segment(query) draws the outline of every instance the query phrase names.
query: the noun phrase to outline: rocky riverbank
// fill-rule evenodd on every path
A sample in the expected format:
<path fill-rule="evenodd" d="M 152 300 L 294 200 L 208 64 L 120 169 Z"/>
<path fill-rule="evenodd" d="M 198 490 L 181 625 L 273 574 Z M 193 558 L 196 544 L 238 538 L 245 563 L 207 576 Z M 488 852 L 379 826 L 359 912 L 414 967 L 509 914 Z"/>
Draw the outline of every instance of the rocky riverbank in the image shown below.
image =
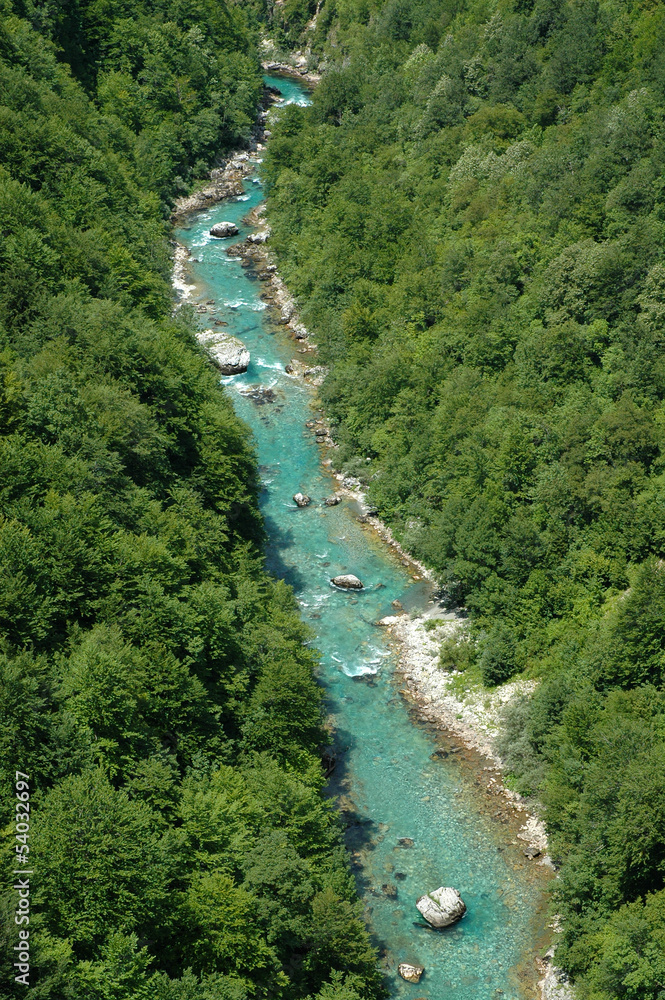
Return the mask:
<path fill-rule="evenodd" d="M 286 369 L 288 375 L 305 378 L 311 385 L 321 385 L 327 372 L 326 367 L 315 363 L 314 358 L 307 360 L 307 355 L 313 355 L 317 346 L 310 341 L 308 332 L 300 318 L 295 301 L 278 272 L 275 260 L 267 245 L 270 234 L 270 228 L 265 219 L 265 202 L 249 213 L 244 222 L 256 229 L 246 239 L 227 248 L 226 253 L 241 260 L 243 267 L 251 268 L 259 281 L 263 283 L 261 298 L 270 308 L 274 322 L 285 326 L 298 345 L 296 351 L 304 357 L 293 359 Z M 332 447 L 333 442 L 326 427 L 325 443 Z"/>
<path fill-rule="evenodd" d="M 293 57 L 294 61 L 293 63 L 271 60 L 267 60 L 262 63 L 263 70 L 269 74 L 275 74 L 289 76 L 300 81 L 310 87 L 314 87 L 321 79 L 321 74 L 307 70 L 307 58 L 301 53 L 295 53 Z"/>
<path fill-rule="evenodd" d="M 402 684 L 401 693 L 412 705 L 419 719 L 453 735 L 464 747 L 475 749 L 488 759 L 488 765 L 483 769 L 486 793 L 508 807 L 522 823 L 516 837 L 522 842 L 524 855 L 536 864 L 554 868 L 548 853 L 547 833 L 541 818 L 531 810 L 523 797 L 507 788 L 502 779 L 502 763 L 496 751 L 496 739 L 500 731 L 502 710 L 514 698 L 532 690 L 536 682 L 521 680 L 512 681 L 489 691 L 470 688 L 460 692 L 455 683 L 455 675 L 439 668 L 440 645 L 446 637 L 459 636 L 464 627 L 463 620 L 434 601 L 428 611 L 415 619 L 404 613 L 383 619 L 382 624 L 389 629 L 396 642 L 399 660 L 397 669 L 398 679 Z M 543 979 L 538 983 L 542 1000 L 575 1000 L 568 978 L 553 962 L 555 951 L 553 946 L 539 963 Z"/>
<path fill-rule="evenodd" d="M 533 689 L 535 682 L 515 681 L 490 691 L 467 691 L 460 695 L 454 684 L 454 675 L 439 668 L 440 642 L 464 628 L 463 619 L 434 602 L 428 611 L 414 620 L 404 613 L 383 619 L 381 624 L 390 630 L 399 650 L 399 674 L 404 683 L 403 693 L 416 708 L 421 719 L 455 735 L 461 742 L 485 755 L 496 773 L 492 780 L 495 793 L 504 795 L 513 808 L 524 813 L 525 823 L 520 835 L 529 851 L 543 864 L 552 864 L 548 856 L 545 829 L 538 817 L 529 813 L 522 797 L 506 788 L 501 781 L 501 763 L 494 745 L 500 729 L 502 708 L 513 698 Z M 315 352 L 316 348 L 300 318 L 295 301 L 279 274 L 269 247 L 270 228 L 265 218 L 265 204 L 261 204 L 246 217 L 246 222 L 256 230 L 241 242 L 228 247 L 227 254 L 241 259 L 244 266 L 251 267 L 264 285 L 261 297 L 277 314 L 276 319 L 286 327 L 305 353 Z M 400 556 L 404 565 L 409 567 L 414 580 L 436 581 L 431 571 L 411 555 L 395 540 L 389 527 L 380 520 L 367 502 L 359 479 L 333 472 L 339 483 L 337 493 L 357 501 L 361 512 L 359 518 Z M 325 379 L 326 367 L 293 360 L 303 370 L 293 374 L 303 374 L 315 385 Z M 317 439 L 327 449 L 335 446 L 324 419 L 318 423 L 327 432 Z M 434 629 L 426 627 L 434 618 L 442 623 Z M 332 458 L 327 457 L 323 464 L 332 464 Z"/>

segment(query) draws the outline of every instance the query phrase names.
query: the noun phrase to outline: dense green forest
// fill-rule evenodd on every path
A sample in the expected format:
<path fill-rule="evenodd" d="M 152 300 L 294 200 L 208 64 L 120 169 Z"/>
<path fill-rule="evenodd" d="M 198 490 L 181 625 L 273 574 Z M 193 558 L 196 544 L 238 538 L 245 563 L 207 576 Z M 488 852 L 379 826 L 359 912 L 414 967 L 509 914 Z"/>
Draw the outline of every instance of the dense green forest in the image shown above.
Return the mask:
<path fill-rule="evenodd" d="M 262 37 L 269 43 L 271 52 L 275 50 L 287 59 L 294 49 L 307 48 L 310 40 L 310 30 L 316 23 L 316 15 L 321 6 L 321 0 L 242 0 L 244 9 L 250 21 L 259 31 Z M 318 53 L 311 53 L 312 69 L 318 65 Z"/>
<path fill-rule="evenodd" d="M 555 903 L 564 927 L 558 959 L 577 981 L 579 996 L 591 1000 L 654 1000 L 665 996 L 665 456 L 665 6 L 648 0 L 328 0 L 318 15 L 314 45 L 328 69 L 309 109 L 291 107 L 280 113 L 265 165 L 273 239 L 283 270 L 331 372 L 322 390 L 339 447 L 334 461 L 367 484 L 370 498 L 408 548 L 436 570 L 452 599 L 470 610 L 470 641 L 444 655 L 491 685 L 519 674 L 543 679 L 535 694 L 511 708 L 503 749 L 517 788 L 544 801 L 554 857 L 561 868 Z"/>
<path fill-rule="evenodd" d="M 322 797 L 322 719 L 314 656 L 290 591 L 264 573 L 255 458 L 249 438 L 192 335 L 193 317 L 172 313 L 167 215 L 170 201 L 230 146 L 247 140 L 262 88 L 255 33 L 246 27 L 241 10 L 220 0 L 3 2 L 0 7 L 0 808 L 2 819 L 2 996 L 25 996 L 26 986 L 14 983 L 15 870 L 27 844 L 34 859 L 30 926 L 30 996 L 43 1000 L 241 1000 L 260 997 L 352 1000 L 383 995 L 333 811 Z M 29 839 L 14 839 L 15 771 L 29 774 L 31 826 Z"/>

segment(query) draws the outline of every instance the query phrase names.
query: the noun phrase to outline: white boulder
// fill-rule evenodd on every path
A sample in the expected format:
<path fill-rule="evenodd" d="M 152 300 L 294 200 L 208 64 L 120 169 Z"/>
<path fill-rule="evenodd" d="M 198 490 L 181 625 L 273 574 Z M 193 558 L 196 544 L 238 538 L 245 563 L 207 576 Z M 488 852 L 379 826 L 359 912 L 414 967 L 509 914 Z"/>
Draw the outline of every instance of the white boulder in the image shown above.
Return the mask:
<path fill-rule="evenodd" d="M 297 506 L 301 508 L 307 506 L 311 503 L 311 499 L 309 496 L 299 492 L 294 495 L 293 499 Z"/>
<path fill-rule="evenodd" d="M 457 890 L 449 887 L 441 887 L 432 892 L 419 898 L 416 903 L 416 908 L 430 925 L 436 928 L 442 928 L 451 925 L 463 917 L 466 911 L 466 906 Z"/>
<path fill-rule="evenodd" d="M 197 334 L 197 338 L 218 366 L 224 375 L 233 375 L 241 373 L 247 370 L 250 360 L 250 353 L 240 340 L 228 334 L 208 329 Z"/>
<path fill-rule="evenodd" d="M 331 579 L 331 583 L 335 586 L 340 588 L 356 590 L 363 589 L 363 583 L 355 576 L 351 574 L 342 574 Z"/>
<path fill-rule="evenodd" d="M 209 231 L 210 235 L 217 238 L 225 238 L 238 235 L 239 231 L 238 226 L 234 223 L 227 221 L 223 221 L 213 225 Z"/>

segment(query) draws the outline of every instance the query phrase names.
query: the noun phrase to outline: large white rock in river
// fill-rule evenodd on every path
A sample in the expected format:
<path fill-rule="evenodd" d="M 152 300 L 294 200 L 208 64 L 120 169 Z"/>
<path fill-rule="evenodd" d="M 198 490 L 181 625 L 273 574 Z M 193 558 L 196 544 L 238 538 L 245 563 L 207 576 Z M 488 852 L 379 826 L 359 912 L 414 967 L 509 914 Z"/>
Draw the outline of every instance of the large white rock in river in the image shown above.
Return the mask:
<path fill-rule="evenodd" d="M 419 898 L 416 903 L 416 907 L 423 917 L 435 928 L 442 928 L 451 925 L 463 917 L 466 911 L 466 906 L 457 890 L 453 888 L 441 887 L 432 892 Z"/>
<path fill-rule="evenodd" d="M 236 224 L 228 221 L 222 221 L 212 226 L 209 232 L 211 236 L 218 238 L 225 238 L 238 235 L 239 230 Z"/>
<path fill-rule="evenodd" d="M 363 583 L 355 576 L 351 574 L 342 574 L 344 575 L 339 575 L 331 579 L 331 583 L 335 586 L 345 589 L 351 589 L 356 590 L 363 589 Z"/>
<path fill-rule="evenodd" d="M 240 340 L 228 334 L 207 329 L 197 334 L 197 338 L 216 363 L 224 375 L 233 375 L 241 373 L 247 370 L 250 360 L 250 353 Z"/>

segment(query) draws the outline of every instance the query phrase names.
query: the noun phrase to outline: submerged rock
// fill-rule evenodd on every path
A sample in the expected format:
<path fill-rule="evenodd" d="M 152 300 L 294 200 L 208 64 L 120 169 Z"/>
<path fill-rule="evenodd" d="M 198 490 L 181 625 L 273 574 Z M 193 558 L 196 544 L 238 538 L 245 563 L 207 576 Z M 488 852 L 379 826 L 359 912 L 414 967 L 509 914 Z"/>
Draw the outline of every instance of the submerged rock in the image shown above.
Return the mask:
<path fill-rule="evenodd" d="M 208 329 L 197 334 L 197 338 L 218 366 L 224 375 L 235 375 L 246 371 L 250 361 L 250 353 L 240 340 L 230 335 Z"/>
<path fill-rule="evenodd" d="M 414 840 L 411 838 L 405 837 L 398 840 L 398 846 L 405 848 L 412 848 L 414 845 Z"/>
<path fill-rule="evenodd" d="M 419 898 L 416 903 L 416 908 L 430 925 L 436 928 L 442 928 L 451 925 L 463 917 L 466 911 L 466 906 L 457 890 L 449 887 L 441 887 L 436 890 Z"/>
<path fill-rule="evenodd" d="M 256 386 L 251 386 L 245 389 L 240 390 L 241 394 L 247 398 L 251 399 L 257 406 L 275 402 L 277 398 L 276 394 L 272 388 L 261 385 Z"/>
<path fill-rule="evenodd" d="M 227 221 L 223 221 L 213 225 L 209 231 L 210 235 L 217 238 L 227 238 L 233 236 L 238 235 L 239 231 L 238 226 L 234 223 Z"/>
<path fill-rule="evenodd" d="M 331 579 L 331 582 L 334 586 L 346 589 L 356 590 L 363 589 L 363 584 L 357 577 L 352 574 L 342 574 Z"/>
<path fill-rule="evenodd" d="M 416 984 L 418 983 L 425 970 L 424 967 L 417 966 L 406 963 L 400 963 L 398 966 L 398 970 L 399 974 L 405 981 Z"/>
<path fill-rule="evenodd" d="M 311 502 L 311 498 L 309 496 L 299 492 L 294 495 L 293 499 L 297 506 L 301 508 L 308 506 Z"/>

